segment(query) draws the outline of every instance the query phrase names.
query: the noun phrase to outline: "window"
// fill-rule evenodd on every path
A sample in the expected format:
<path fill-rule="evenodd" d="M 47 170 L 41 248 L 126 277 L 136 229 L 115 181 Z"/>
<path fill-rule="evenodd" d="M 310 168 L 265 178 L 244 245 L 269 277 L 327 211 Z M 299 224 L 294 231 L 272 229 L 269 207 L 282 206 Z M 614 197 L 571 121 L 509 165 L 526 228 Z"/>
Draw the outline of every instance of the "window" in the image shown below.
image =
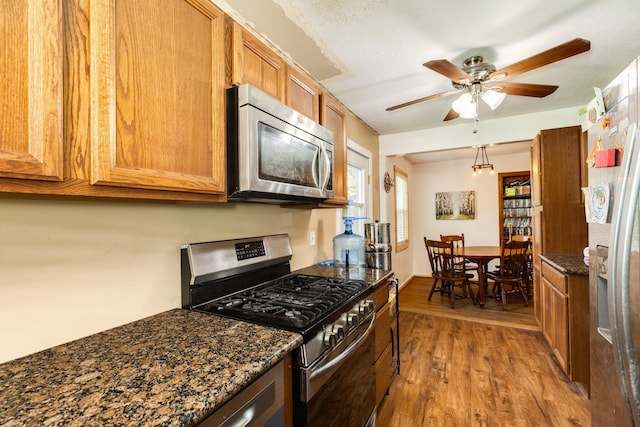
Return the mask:
<path fill-rule="evenodd" d="M 359 217 L 371 217 L 371 188 L 370 184 L 371 152 L 351 140 L 348 140 L 347 161 L 347 198 L 352 200 L 355 207 L 354 214 Z M 353 223 L 353 232 L 357 234 L 364 235 L 364 224 L 368 221 L 364 220 L 360 220 Z M 337 217 L 337 230 L 343 230 L 342 210 L 338 210 Z"/>
<path fill-rule="evenodd" d="M 408 188 L 408 176 L 403 170 L 396 166 L 394 166 L 395 211 L 396 233 L 396 253 L 409 247 L 409 223 Z"/>

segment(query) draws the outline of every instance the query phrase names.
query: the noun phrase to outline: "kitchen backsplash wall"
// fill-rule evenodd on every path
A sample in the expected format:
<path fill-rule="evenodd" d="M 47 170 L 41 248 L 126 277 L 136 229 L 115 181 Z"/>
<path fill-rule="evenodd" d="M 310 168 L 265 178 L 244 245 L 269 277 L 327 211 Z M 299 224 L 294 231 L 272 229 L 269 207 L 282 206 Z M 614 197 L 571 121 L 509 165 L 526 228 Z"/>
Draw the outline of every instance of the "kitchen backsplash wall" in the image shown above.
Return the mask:
<path fill-rule="evenodd" d="M 188 205 L 73 201 L 14 200 L 0 199 L 0 363 L 5 361 L 180 306 L 180 273 L 179 250 L 182 243 L 282 233 L 290 233 L 293 249 L 292 269 L 297 269 L 332 257 L 332 239 L 336 233 L 336 209 L 312 210 L 253 204 Z M 309 230 L 317 233 L 316 246 L 308 245 Z"/>

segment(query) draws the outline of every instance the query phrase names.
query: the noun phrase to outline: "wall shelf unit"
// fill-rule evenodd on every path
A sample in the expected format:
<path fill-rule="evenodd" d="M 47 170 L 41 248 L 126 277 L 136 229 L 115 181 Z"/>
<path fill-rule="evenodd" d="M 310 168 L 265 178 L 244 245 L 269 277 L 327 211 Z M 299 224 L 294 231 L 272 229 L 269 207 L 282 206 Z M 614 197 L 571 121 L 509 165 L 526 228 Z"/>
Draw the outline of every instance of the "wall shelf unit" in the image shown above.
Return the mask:
<path fill-rule="evenodd" d="M 499 173 L 498 177 L 499 209 L 499 228 L 501 231 L 500 241 L 505 242 L 511 239 L 513 235 L 522 235 L 531 236 L 532 232 L 531 225 L 531 217 L 532 211 L 531 196 L 530 171 L 513 172 Z"/>

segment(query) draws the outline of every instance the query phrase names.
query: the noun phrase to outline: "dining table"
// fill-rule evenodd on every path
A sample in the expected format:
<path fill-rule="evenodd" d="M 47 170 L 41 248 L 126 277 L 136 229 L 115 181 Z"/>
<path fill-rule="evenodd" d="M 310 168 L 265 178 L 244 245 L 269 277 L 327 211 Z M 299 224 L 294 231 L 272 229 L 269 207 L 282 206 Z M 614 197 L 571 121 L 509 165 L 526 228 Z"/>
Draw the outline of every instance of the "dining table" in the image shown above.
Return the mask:
<path fill-rule="evenodd" d="M 466 246 L 464 247 L 454 248 L 454 255 L 462 257 L 469 261 L 478 264 L 478 287 L 479 287 L 477 299 L 481 308 L 484 308 L 485 300 L 485 289 L 487 289 L 487 284 L 486 273 L 488 269 L 488 265 L 490 261 L 501 257 L 501 246 Z"/>

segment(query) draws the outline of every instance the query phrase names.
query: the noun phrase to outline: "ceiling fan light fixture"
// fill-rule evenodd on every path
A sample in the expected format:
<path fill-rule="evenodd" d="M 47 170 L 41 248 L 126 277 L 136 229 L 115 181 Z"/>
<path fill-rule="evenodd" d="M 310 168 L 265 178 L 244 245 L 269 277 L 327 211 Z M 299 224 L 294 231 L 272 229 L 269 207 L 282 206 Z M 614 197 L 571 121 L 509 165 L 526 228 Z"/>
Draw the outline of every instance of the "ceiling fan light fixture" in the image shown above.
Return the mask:
<path fill-rule="evenodd" d="M 493 110 L 494 110 L 502 103 L 506 96 L 506 93 L 497 91 L 493 89 L 489 89 L 482 91 L 481 96 L 484 102 Z"/>
<path fill-rule="evenodd" d="M 452 104 L 452 109 L 459 114 L 460 118 L 471 119 L 476 118 L 476 104 L 473 97 L 469 92 L 465 92 L 456 100 Z"/>

